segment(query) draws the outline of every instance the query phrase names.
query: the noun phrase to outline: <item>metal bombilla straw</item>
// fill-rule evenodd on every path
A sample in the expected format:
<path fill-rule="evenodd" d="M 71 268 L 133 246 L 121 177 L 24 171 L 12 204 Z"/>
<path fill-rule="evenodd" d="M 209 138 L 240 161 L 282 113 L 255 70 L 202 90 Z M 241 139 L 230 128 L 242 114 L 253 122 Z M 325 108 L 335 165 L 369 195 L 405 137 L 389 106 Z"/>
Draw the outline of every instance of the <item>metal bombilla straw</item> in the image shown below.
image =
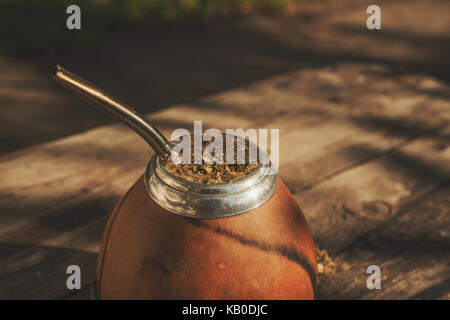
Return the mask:
<path fill-rule="evenodd" d="M 144 182 L 147 195 L 160 207 L 172 213 L 191 218 L 208 219 L 222 218 L 241 214 L 252 210 L 262 205 L 272 197 L 277 187 L 277 175 L 270 173 L 270 165 L 260 165 L 250 174 L 235 182 L 219 184 L 204 184 L 181 180 L 167 172 L 161 165 L 160 158 L 170 156 L 180 156 L 172 151 L 172 146 L 159 130 L 149 123 L 132 109 L 87 81 L 71 73 L 60 66 L 56 66 L 53 77 L 56 81 L 84 98 L 93 105 L 108 114 L 116 118 L 135 131 L 155 150 L 156 154 L 151 158 L 144 175 Z"/>
<path fill-rule="evenodd" d="M 160 157 L 169 155 L 171 151 L 171 144 L 156 127 L 149 123 L 133 109 L 82 78 L 70 72 L 57 64 L 51 77 L 56 81 L 65 87 L 87 100 L 90 104 L 111 116 L 117 119 L 138 133 L 152 148 Z"/>

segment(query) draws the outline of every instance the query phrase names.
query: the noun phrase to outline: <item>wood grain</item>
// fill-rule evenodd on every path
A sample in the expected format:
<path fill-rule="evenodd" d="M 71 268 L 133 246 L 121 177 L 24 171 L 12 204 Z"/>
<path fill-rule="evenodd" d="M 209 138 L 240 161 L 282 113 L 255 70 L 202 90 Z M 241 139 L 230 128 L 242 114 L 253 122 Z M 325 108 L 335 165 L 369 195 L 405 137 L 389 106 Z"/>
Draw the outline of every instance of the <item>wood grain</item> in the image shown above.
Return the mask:
<path fill-rule="evenodd" d="M 422 75 L 401 73 L 382 65 L 340 64 L 332 67 L 304 69 L 216 95 L 191 104 L 179 105 L 148 116 L 168 136 L 177 127 L 192 128 L 194 120 L 203 120 L 204 128 L 280 128 L 280 175 L 301 206 L 309 223 L 317 245 L 328 250 L 340 267 L 335 281 L 323 284 L 318 297 L 327 299 L 342 298 L 368 299 L 381 298 L 406 299 L 422 298 L 449 299 L 450 249 L 449 183 L 450 91 L 446 84 Z M 60 140 L 2 156 L 0 164 L 0 298 L 89 298 L 89 286 L 95 282 L 95 268 L 98 250 L 106 218 L 119 198 L 143 172 L 146 164 L 152 153 L 136 134 L 118 124 L 92 130 Z M 67 290 L 65 269 L 70 263 L 82 266 L 83 292 L 75 293 Z M 382 290 L 367 290 L 365 269 L 371 264 L 378 264 L 382 271 Z M 89 108 L 82 101 L 79 108 Z"/>

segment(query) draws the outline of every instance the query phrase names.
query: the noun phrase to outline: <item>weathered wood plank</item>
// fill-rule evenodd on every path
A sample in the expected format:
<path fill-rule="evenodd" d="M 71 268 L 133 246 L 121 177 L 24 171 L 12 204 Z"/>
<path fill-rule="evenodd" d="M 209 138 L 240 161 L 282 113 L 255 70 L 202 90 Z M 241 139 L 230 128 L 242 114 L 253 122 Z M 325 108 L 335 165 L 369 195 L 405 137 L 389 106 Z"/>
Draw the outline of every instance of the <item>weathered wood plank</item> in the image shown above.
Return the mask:
<path fill-rule="evenodd" d="M 336 283 L 323 287 L 320 298 L 390 298 L 441 298 L 450 291 L 448 280 L 450 260 L 450 201 L 450 179 L 448 163 L 421 162 L 421 157 L 413 154 L 414 149 L 420 150 L 431 159 L 438 161 L 439 157 L 426 147 L 431 144 L 419 140 L 368 163 L 336 176 L 316 187 L 302 193 L 297 197 L 310 217 L 309 221 L 317 244 L 328 249 L 341 267 L 338 273 Z M 380 265 L 383 277 L 383 290 L 367 290 L 365 282 L 368 276 L 365 272 L 368 266 L 373 264 Z M 404 167 L 406 160 L 416 163 Z M 326 197 L 328 201 L 319 201 Z"/>
<path fill-rule="evenodd" d="M 421 221 L 431 233 L 422 235 L 426 244 L 435 245 L 427 238 L 437 230 L 448 230 L 448 206 L 445 202 L 449 168 L 449 87 L 425 76 L 393 74 L 389 68 L 376 65 L 343 64 L 333 67 L 295 72 L 205 99 L 194 104 L 177 106 L 149 116 L 167 134 L 177 127 L 192 128 L 193 120 L 203 120 L 204 127 L 231 128 L 280 128 L 280 175 L 294 194 L 304 210 L 318 245 L 330 251 L 341 267 L 336 283 L 326 285 L 320 293 L 323 298 L 362 298 L 385 297 L 393 298 L 444 297 L 448 293 L 446 273 L 450 272 L 448 260 L 438 258 L 437 254 L 449 248 L 447 237 L 441 241 L 432 261 L 418 249 L 401 255 L 406 247 L 397 243 L 374 251 L 372 237 L 390 239 L 401 231 L 401 218 L 410 217 L 411 221 Z M 79 294 L 73 294 L 65 288 L 65 267 L 70 264 L 83 264 L 84 283 L 89 284 L 95 281 L 96 254 L 106 218 L 115 203 L 143 171 L 151 152 L 141 139 L 125 128 L 117 125 L 97 129 L 0 158 L 0 243 L 0 297 L 55 298 L 76 298 Z M 388 270 L 383 290 L 375 294 L 366 288 L 363 266 L 377 262 Z M 443 209 L 433 216 L 433 207 L 427 207 L 424 203 L 438 203 Z M 401 274 L 399 262 L 417 267 Z M 415 207 L 422 201 L 425 210 L 404 209 L 410 206 Z M 432 199 L 434 189 L 439 196 Z M 433 275 L 436 280 L 424 280 Z"/>

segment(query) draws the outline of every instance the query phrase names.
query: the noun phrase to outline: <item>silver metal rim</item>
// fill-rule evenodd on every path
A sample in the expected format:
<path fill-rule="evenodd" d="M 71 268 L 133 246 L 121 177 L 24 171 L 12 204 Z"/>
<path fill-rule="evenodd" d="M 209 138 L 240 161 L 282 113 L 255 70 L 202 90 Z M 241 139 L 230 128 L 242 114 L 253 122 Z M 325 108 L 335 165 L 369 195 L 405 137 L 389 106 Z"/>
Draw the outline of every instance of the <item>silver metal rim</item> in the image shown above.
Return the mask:
<path fill-rule="evenodd" d="M 202 184 L 190 182 L 174 176 L 167 172 L 160 163 L 159 157 L 155 154 L 151 159 L 146 169 L 145 176 L 145 185 L 147 194 L 159 205 L 168 211 L 177 214 L 193 218 L 206 219 L 212 219 L 228 217 L 244 213 L 254 209 L 262 205 L 270 199 L 276 190 L 277 184 L 277 174 L 270 173 L 270 164 L 261 164 L 249 175 L 232 183 L 216 184 Z"/>

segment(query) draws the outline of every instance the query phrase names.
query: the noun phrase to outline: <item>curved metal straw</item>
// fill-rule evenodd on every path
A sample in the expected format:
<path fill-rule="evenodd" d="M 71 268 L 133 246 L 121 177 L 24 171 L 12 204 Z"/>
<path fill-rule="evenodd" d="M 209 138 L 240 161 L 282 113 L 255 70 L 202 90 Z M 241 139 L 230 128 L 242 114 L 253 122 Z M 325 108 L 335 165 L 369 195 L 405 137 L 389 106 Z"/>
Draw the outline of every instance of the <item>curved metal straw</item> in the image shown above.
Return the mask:
<path fill-rule="evenodd" d="M 125 104 L 78 76 L 73 74 L 60 66 L 56 64 L 52 78 L 59 83 L 87 100 L 91 104 L 107 114 L 117 119 L 138 133 L 153 149 L 159 156 L 169 154 L 171 150 L 171 146 L 169 142 L 161 133 L 158 129 L 148 122 L 134 110 Z"/>

